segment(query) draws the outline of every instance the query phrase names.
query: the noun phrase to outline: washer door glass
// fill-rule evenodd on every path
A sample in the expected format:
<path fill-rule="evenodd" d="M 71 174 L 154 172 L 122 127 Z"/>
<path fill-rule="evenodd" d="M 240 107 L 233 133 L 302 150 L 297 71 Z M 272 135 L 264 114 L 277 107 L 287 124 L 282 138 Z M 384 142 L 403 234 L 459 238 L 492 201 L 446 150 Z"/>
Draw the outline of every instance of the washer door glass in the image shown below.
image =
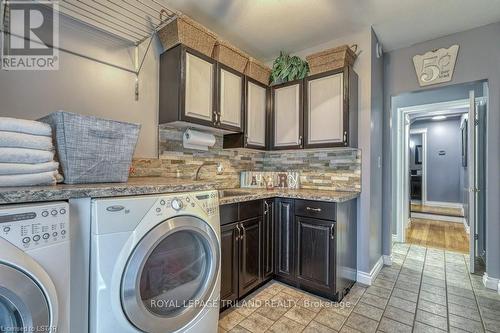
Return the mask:
<path fill-rule="evenodd" d="M 14 332 L 49 331 L 50 315 L 48 304 L 45 295 L 36 282 L 23 272 L 8 265 L 0 264 L 0 332 Z"/>
<path fill-rule="evenodd" d="M 183 230 L 171 234 L 160 242 L 148 258 L 142 271 L 140 283 L 140 295 L 144 305 L 152 313 L 163 316 L 172 316 L 185 308 L 187 302 L 194 300 L 204 286 L 209 272 L 210 258 L 210 251 L 204 238 L 199 234 L 193 231 Z"/>
<path fill-rule="evenodd" d="M 131 322 L 140 330 L 153 333 L 158 332 L 174 331 L 182 328 L 189 324 L 203 309 L 204 305 L 217 306 L 217 304 L 207 304 L 217 281 L 220 253 L 216 235 L 210 226 L 203 220 L 189 216 L 180 216 L 165 221 L 149 232 L 137 245 L 129 260 L 124 273 L 122 285 L 122 302 L 125 313 Z"/>

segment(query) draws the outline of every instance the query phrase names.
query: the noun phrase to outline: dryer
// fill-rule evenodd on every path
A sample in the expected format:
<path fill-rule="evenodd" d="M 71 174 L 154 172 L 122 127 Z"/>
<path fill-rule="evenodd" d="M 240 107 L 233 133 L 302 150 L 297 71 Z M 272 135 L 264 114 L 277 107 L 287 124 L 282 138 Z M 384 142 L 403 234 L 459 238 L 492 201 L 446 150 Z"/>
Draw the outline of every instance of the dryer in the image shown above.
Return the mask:
<path fill-rule="evenodd" d="M 38 332 L 69 333 L 70 245 L 68 214 L 68 204 L 64 202 L 15 205 L 5 205 L 0 208 L 0 332 Z"/>
<path fill-rule="evenodd" d="M 220 234 L 218 196 L 217 190 L 169 195 L 154 195 L 92 200 L 90 275 L 90 332 L 97 333 L 119 332 L 124 333 L 217 332 L 219 310 L 220 276 Z"/>

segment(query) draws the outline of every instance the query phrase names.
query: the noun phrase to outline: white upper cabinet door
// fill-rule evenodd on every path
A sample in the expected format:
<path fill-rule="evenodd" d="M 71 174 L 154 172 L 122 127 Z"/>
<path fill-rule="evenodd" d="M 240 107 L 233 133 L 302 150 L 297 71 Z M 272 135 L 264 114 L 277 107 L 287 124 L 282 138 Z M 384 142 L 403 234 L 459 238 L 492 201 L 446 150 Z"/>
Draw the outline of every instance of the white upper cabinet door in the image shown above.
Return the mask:
<path fill-rule="evenodd" d="M 343 143 L 344 139 L 344 135 L 343 102 L 344 98 L 343 93 L 343 73 L 340 73 L 307 81 L 306 122 L 307 129 L 306 140 L 307 145 L 335 143 Z"/>
<path fill-rule="evenodd" d="M 222 125 L 226 125 L 238 128 L 241 128 L 242 120 L 242 111 L 243 77 L 221 68 L 220 71 L 220 111 L 220 122 Z"/>
<path fill-rule="evenodd" d="M 301 111 L 300 84 L 290 85 L 274 89 L 274 147 L 298 147 L 302 144 L 301 129 Z"/>
<path fill-rule="evenodd" d="M 247 90 L 247 144 L 254 146 L 265 147 L 266 143 L 266 119 L 267 89 L 261 86 L 251 82 L 248 82 Z"/>
<path fill-rule="evenodd" d="M 196 56 L 186 52 L 186 73 L 185 96 L 185 114 L 186 116 L 200 119 L 212 122 L 213 111 L 214 73 L 214 64 L 204 60 Z"/>

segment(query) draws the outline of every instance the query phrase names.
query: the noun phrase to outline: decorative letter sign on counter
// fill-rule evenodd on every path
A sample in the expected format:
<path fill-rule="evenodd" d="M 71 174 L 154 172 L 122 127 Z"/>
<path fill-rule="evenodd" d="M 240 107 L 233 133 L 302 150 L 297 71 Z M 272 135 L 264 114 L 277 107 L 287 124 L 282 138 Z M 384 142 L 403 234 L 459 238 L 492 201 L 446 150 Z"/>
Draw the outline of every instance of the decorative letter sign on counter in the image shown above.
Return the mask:
<path fill-rule="evenodd" d="M 459 45 L 453 45 L 447 49 L 443 48 L 437 49 L 439 50 L 430 51 L 422 55 L 416 55 L 413 57 L 413 61 L 417 76 L 420 86 L 426 86 L 451 81 L 458 53 Z"/>

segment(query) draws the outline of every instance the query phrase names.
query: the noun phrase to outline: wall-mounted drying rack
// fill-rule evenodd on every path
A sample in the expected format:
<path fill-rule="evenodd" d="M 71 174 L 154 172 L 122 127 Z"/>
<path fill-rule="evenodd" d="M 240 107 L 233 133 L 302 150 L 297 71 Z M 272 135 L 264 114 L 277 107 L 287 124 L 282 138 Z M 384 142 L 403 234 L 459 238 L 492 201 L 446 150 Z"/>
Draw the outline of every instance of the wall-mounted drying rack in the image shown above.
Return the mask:
<path fill-rule="evenodd" d="M 134 57 L 134 70 L 92 57 L 81 53 L 58 47 L 60 51 L 77 56 L 135 74 L 136 78 L 135 96 L 137 101 L 139 96 L 138 83 L 138 77 L 150 48 L 153 38 L 156 32 L 179 16 L 180 12 L 168 8 L 158 0 L 61 0 L 53 2 L 57 3 L 59 13 L 65 16 L 103 32 L 118 39 L 135 48 Z M 0 12 L 2 24 L 0 28 L 3 32 L 5 27 L 4 23 L 8 20 L 8 2 L 3 2 Z M 139 45 L 149 38 L 149 42 L 143 56 L 139 58 Z"/>

